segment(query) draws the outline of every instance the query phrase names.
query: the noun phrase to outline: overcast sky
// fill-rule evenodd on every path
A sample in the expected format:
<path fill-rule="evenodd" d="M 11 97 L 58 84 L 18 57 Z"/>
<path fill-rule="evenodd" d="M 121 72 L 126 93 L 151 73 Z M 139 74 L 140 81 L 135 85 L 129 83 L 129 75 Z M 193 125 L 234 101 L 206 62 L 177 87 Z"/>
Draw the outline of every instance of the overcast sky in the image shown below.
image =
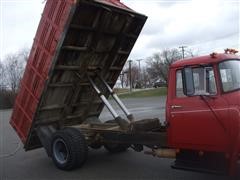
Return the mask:
<path fill-rule="evenodd" d="M 147 22 L 130 56 L 131 59 L 140 59 L 148 57 L 152 54 L 163 49 L 172 48 L 177 48 L 183 45 L 187 47 L 200 55 L 209 53 L 213 51 L 222 52 L 224 48 L 236 48 L 240 50 L 240 0 L 183 0 L 179 1 L 167 0 L 121 0 L 127 5 L 133 9 L 148 16 Z M 9 53 L 13 53 L 24 47 L 31 47 L 36 30 L 45 4 L 43 0 L 0 0 L 0 59 L 3 59 Z"/>

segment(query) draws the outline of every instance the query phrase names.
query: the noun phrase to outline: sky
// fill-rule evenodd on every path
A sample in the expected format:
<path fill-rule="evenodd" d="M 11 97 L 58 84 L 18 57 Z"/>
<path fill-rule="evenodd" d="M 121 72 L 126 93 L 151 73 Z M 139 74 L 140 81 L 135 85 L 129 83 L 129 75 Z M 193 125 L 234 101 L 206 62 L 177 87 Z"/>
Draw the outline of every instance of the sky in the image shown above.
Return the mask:
<path fill-rule="evenodd" d="M 240 49 L 240 0 L 154 0 L 120 0 L 125 4 L 136 11 L 148 16 L 148 19 L 139 38 L 136 43 L 130 55 L 129 59 L 144 59 L 164 49 L 177 48 L 180 46 L 187 46 L 186 52 L 190 50 L 199 55 L 208 54 L 214 51 L 221 52 L 226 48 L 231 48 Z M 6 55 L 10 53 L 14 53 L 23 48 L 31 48 L 33 41 L 41 16 L 45 3 L 45 0 L 0 0 L 0 59 L 3 60 Z"/>

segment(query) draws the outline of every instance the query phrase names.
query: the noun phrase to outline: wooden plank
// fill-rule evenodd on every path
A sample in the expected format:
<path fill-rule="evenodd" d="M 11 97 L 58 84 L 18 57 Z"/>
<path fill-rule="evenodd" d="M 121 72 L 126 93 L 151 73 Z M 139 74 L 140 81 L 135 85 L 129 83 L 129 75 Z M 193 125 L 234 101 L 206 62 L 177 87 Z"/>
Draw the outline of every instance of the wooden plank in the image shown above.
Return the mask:
<path fill-rule="evenodd" d="M 110 70 L 111 71 L 121 71 L 123 69 L 121 68 L 123 67 L 114 66 L 110 67 L 109 71 Z"/>
<path fill-rule="evenodd" d="M 81 102 L 73 104 L 72 105 L 73 107 L 77 107 L 82 105 L 86 105 L 90 102 L 87 101 L 85 102 Z M 96 104 L 100 104 L 103 102 L 101 100 L 97 100 L 92 103 Z"/>
<path fill-rule="evenodd" d="M 54 68 L 57 70 L 61 70 L 74 71 L 79 71 L 83 68 L 81 66 L 77 66 L 63 65 L 58 65 Z M 99 69 L 99 66 L 88 66 L 87 69 L 89 71 L 95 71 Z M 122 68 L 120 67 L 112 67 L 109 69 L 110 71 L 115 70 L 122 70 Z"/>
<path fill-rule="evenodd" d="M 47 86 L 53 88 L 62 87 L 71 87 L 72 85 L 72 83 L 52 83 Z"/>
<path fill-rule="evenodd" d="M 139 37 L 137 35 L 131 34 L 124 34 L 124 36 L 126 36 L 128 38 L 137 39 Z"/>
<path fill-rule="evenodd" d="M 50 106 L 45 106 L 41 108 L 40 107 L 40 111 L 44 111 L 53 110 L 60 109 L 64 108 L 64 106 L 56 105 L 48 105 Z"/>
<path fill-rule="evenodd" d="M 77 71 L 75 70 L 80 70 L 81 66 L 76 66 L 62 65 L 58 65 L 54 68 L 57 70 L 72 70 Z"/>
<path fill-rule="evenodd" d="M 93 27 L 91 27 L 74 24 L 70 24 L 72 25 L 70 26 L 73 30 L 74 29 L 82 31 L 94 32 L 97 30 Z M 105 31 L 101 33 L 103 33 L 103 34 L 112 36 L 116 36 L 118 34 L 109 31 Z M 129 35 L 125 35 L 131 38 L 137 38 L 137 36 Z"/>
<path fill-rule="evenodd" d="M 52 83 L 48 85 L 49 87 L 54 88 L 59 88 L 72 87 L 74 83 L 73 83 Z M 86 82 L 81 82 L 83 83 L 75 83 L 77 86 L 90 86 L 90 83 Z M 107 82 L 109 85 L 113 85 L 115 83 L 111 82 Z"/>
<path fill-rule="evenodd" d="M 66 116 L 66 119 L 69 119 L 67 120 L 72 119 L 79 119 L 77 118 L 81 119 L 83 115 L 84 114 L 81 114 L 77 115 L 70 115 Z M 102 112 L 91 112 L 93 113 L 88 113 L 87 117 L 96 116 L 100 114 Z M 87 118 L 86 117 L 86 119 L 87 119 Z"/>
<path fill-rule="evenodd" d="M 119 50 L 117 53 L 119 54 L 126 55 L 130 54 L 130 52 L 126 51 Z"/>
<path fill-rule="evenodd" d="M 73 46 L 63 46 L 62 49 L 65 50 L 78 51 L 86 51 L 87 49 L 87 47 L 83 47 Z"/>
<path fill-rule="evenodd" d="M 96 30 L 92 27 L 83 26 L 75 24 L 71 24 L 70 27 L 70 28 L 79 30 L 90 31 L 94 31 Z"/>

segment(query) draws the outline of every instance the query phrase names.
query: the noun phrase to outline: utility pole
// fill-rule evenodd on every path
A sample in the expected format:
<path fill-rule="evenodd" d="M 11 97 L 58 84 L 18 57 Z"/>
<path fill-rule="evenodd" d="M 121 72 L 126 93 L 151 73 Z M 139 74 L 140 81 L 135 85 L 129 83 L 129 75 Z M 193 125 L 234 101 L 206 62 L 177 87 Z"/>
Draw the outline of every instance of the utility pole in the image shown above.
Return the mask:
<path fill-rule="evenodd" d="M 139 69 L 138 77 L 138 81 L 142 80 L 141 79 L 141 64 L 140 64 L 143 59 L 139 59 L 135 61 L 138 61 Z"/>
<path fill-rule="evenodd" d="M 120 73 L 119 77 L 121 82 L 121 86 L 123 89 L 123 81 L 124 73 Z"/>
<path fill-rule="evenodd" d="M 132 67 L 131 66 L 132 60 L 127 61 L 129 62 L 129 74 L 130 88 L 130 92 L 132 92 Z"/>
<path fill-rule="evenodd" d="M 182 46 L 178 47 L 182 50 L 182 57 L 184 60 L 185 56 L 185 48 L 187 48 L 187 46 Z"/>

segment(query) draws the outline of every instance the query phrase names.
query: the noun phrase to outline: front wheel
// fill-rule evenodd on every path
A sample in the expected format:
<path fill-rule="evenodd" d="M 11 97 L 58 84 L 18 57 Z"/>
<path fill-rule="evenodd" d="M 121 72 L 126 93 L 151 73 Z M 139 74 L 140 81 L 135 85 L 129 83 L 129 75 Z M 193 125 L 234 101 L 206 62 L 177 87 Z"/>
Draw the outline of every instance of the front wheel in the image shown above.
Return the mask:
<path fill-rule="evenodd" d="M 65 129 L 58 131 L 55 133 L 53 135 L 51 146 L 52 154 L 51 152 L 53 162 L 59 169 L 66 170 L 71 170 L 81 166 L 84 164 L 87 158 L 88 151 L 88 147 L 84 136 L 79 130 L 72 128 L 65 128 Z"/>

